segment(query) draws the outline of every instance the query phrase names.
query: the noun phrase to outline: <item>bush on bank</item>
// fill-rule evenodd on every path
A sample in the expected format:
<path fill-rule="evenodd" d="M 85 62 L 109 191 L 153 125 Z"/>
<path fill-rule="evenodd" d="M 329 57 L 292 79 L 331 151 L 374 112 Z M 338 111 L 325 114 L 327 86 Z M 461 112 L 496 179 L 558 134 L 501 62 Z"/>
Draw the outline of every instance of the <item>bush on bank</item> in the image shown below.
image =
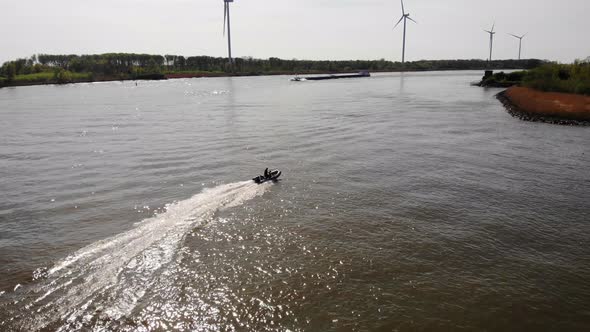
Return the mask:
<path fill-rule="evenodd" d="M 559 92 L 586 95 L 590 95 L 590 63 L 586 62 L 577 61 L 572 64 L 556 64 L 558 63 L 545 64 L 539 67 L 525 71 L 519 71 L 508 73 L 500 72 L 484 79 L 481 84 L 483 86 L 498 86 L 498 87 L 518 85 L 546 92 Z"/>
<path fill-rule="evenodd" d="M 590 95 L 590 63 L 576 62 L 573 64 L 547 64 L 533 70 L 528 71 L 524 77 L 523 82 L 523 86 L 529 87 L 540 91 L 572 93 L 577 94 Z"/>

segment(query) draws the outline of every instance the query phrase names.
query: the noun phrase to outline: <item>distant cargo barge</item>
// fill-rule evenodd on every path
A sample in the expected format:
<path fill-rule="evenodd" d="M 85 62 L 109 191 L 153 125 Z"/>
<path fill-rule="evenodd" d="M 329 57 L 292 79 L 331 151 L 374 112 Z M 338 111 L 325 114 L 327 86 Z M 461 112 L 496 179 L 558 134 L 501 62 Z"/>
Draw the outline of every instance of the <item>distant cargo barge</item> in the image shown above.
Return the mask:
<path fill-rule="evenodd" d="M 318 76 L 300 77 L 298 76 L 291 78 L 291 81 L 297 81 L 318 80 L 327 80 L 334 79 L 351 78 L 355 78 L 370 77 L 370 73 L 367 71 L 363 71 L 356 74 L 343 74 L 337 75 L 331 74 L 333 75 Z"/>

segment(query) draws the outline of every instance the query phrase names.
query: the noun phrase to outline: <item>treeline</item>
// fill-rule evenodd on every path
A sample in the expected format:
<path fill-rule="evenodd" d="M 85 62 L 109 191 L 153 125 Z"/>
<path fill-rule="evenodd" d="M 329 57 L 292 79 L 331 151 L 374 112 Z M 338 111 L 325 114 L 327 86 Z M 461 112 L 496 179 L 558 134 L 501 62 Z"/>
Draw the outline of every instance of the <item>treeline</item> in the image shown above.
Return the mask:
<path fill-rule="evenodd" d="M 43 73 L 54 73 L 56 80 L 58 76 L 68 78 L 84 73 L 89 80 L 112 79 L 133 79 L 145 77 L 162 77 L 166 74 L 199 72 L 234 75 L 251 75 L 300 73 L 335 73 L 365 70 L 374 71 L 389 71 L 470 70 L 489 68 L 494 69 L 529 69 L 540 65 L 544 62 L 536 59 L 522 60 L 498 60 L 490 62 L 476 59 L 468 60 L 424 60 L 402 63 L 383 60 L 352 60 L 334 61 L 288 60 L 276 58 L 258 59 L 247 57 L 234 59 L 233 64 L 228 63 L 228 58 L 204 56 L 157 55 L 124 53 L 109 53 L 96 55 L 61 55 L 39 54 L 28 58 L 5 62 L 0 69 L 0 77 L 5 83 L 14 81 L 21 75 L 29 75 Z"/>

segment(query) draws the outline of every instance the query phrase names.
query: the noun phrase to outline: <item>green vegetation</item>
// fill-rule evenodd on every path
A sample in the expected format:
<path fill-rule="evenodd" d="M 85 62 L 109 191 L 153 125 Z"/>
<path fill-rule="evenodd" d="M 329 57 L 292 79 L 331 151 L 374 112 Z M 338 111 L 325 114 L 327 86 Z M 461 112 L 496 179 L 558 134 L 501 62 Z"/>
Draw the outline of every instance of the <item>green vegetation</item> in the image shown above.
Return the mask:
<path fill-rule="evenodd" d="M 522 84 L 527 87 L 543 91 L 572 93 L 577 94 L 590 95 L 590 63 L 577 61 L 573 64 L 547 64 L 533 70 L 528 71 L 524 77 Z"/>
<path fill-rule="evenodd" d="M 24 85 L 38 83 L 68 83 L 84 81 L 91 81 L 92 75 L 88 73 L 75 73 L 61 69 L 57 70 L 28 74 L 16 75 L 10 82 L 14 83 L 14 85 Z"/>
<path fill-rule="evenodd" d="M 506 87 L 514 85 L 519 85 L 547 92 L 557 92 L 590 95 L 590 61 L 577 61 L 572 64 L 560 64 L 554 63 L 544 64 L 536 68 L 525 71 L 518 71 L 510 73 L 499 72 L 483 79 L 480 85 L 483 86 Z"/>
<path fill-rule="evenodd" d="M 15 76 L 13 80 L 16 83 L 24 83 L 43 82 L 47 82 L 51 81 L 54 77 L 55 76 L 53 72 L 41 72 L 39 73 L 23 74 Z"/>
<path fill-rule="evenodd" d="M 62 83 L 95 80 L 161 79 L 170 74 L 192 74 L 208 76 L 237 75 L 337 73 L 367 70 L 375 72 L 386 71 L 468 70 L 495 69 L 527 69 L 534 68 L 542 64 L 542 60 L 500 60 L 489 62 L 482 60 L 424 60 L 402 63 L 383 60 L 366 61 L 362 60 L 325 61 L 297 60 L 286 60 L 277 58 L 259 59 L 248 57 L 234 59 L 233 65 L 229 64 L 227 58 L 203 56 L 186 57 L 175 55 L 161 55 L 113 53 L 95 55 L 57 55 L 39 54 L 29 58 L 6 62 L 0 68 L 0 76 L 4 77 L 0 82 L 0 86 L 25 84 Z"/>
<path fill-rule="evenodd" d="M 514 71 L 516 72 L 507 73 L 503 72 L 499 72 L 487 77 L 484 76 L 481 83 L 477 85 L 488 87 L 509 87 L 515 85 L 519 85 L 522 81 L 527 71 Z"/>

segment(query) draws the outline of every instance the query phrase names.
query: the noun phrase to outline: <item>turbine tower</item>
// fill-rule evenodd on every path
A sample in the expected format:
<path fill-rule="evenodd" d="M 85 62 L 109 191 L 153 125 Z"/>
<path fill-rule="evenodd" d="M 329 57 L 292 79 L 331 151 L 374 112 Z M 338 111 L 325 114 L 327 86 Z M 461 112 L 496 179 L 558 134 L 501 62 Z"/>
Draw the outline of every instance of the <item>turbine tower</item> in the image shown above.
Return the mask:
<path fill-rule="evenodd" d="M 225 37 L 226 26 L 227 26 L 228 46 L 228 54 L 229 64 L 233 64 L 232 54 L 231 49 L 231 36 L 230 15 L 230 3 L 233 3 L 233 0 L 223 0 L 224 4 L 224 20 L 223 33 Z"/>
<path fill-rule="evenodd" d="M 404 4 L 403 5 L 403 0 L 401 0 L 402 14 L 402 15 L 400 19 L 396 24 L 393 29 L 395 29 L 403 19 L 403 28 L 404 26 L 403 34 L 403 38 L 402 59 L 402 64 L 405 63 L 405 52 L 406 32 L 406 24 L 407 18 L 415 23 L 417 23 L 416 21 L 409 17 L 410 15 L 409 13 L 405 13 Z"/>
<path fill-rule="evenodd" d="M 486 32 L 490 34 L 490 54 L 489 59 L 490 63 L 492 61 L 492 57 L 493 41 L 493 37 L 496 32 L 494 32 L 495 23 L 494 23 L 490 31 L 487 30 L 483 30 Z"/>
<path fill-rule="evenodd" d="M 525 34 L 521 36 L 520 36 L 513 34 L 509 33 L 509 35 L 510 35 L 518 39 L 519 39 L 519 51 L 518 60 L 521 60 L 521 53 L 522 39 L 527 35 Z"/>

